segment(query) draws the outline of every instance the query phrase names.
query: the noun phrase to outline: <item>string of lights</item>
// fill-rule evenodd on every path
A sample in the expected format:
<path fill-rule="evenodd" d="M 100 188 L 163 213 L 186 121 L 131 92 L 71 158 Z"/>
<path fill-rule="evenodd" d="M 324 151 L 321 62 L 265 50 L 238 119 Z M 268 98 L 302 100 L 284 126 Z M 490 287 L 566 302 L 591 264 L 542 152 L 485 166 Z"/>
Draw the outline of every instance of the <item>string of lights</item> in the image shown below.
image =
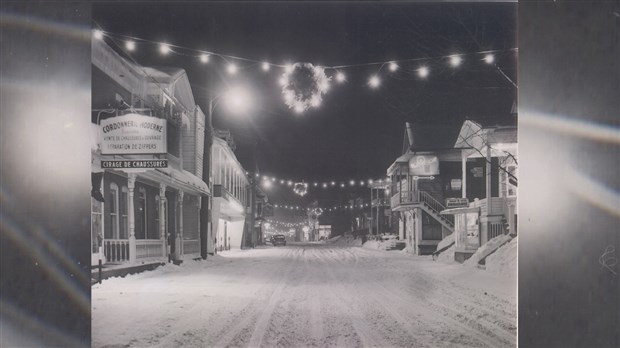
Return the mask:
<path fill-rule="evenodd" d="M 380 74 L 384 69 L 391 73 L 395 73 L 405 65 L 419 63 L 413 70 L 407 68 L 407 71 L 414 71 L 418 78 L 425 79 L 431 74 L 431 66 L 427 62 L 436 61 L 442 62 L 453 68 L 457 68 L 462 65 L 466 59 L 475 60 L 497 68 L 497 57 L 502 54 L 519 51 L 517 47 L 505 49 L 495 50 L 486 50 L 428 57 L 419 57 L 362 63 L 315 66 L 307 67 L 321 72 L 326 70 L 330 71 L 330 76 L 323 78 L 322 74 L 318 84 L 321 88 L 320 92 L 326 91 L 330 81 L 334 80 L 338 83 L 343 83 L 347 81 L 344 70 L 351 68 L 377 66 L 377 71 L 369 76 L 366 85 L 372 88 L 378 88 L 381 84 L 381 78 Z M 180 55 L 195 59 L 203 64 L 209 64 L 215 58 L 220 59 L 225 65 L 226 72 L 232 75 L 237 74 L 240 70 L 257 67 L 267 74 L 273 67 L 283 69 L 284 75 L 280 78 L 279 82 L 283 87 L 288 84 L 286 80 L 296 67 L 302 68 L 309 63 L 298 63 L 288 62 L 280 64 L 261 60 L 224 54 L 216 52 L 163 42 L 159 42 L 142 38 L 112 33 L 96 28 L 93 32 L 93 38 L 100 40 L 107 37 L 123 42 L 126 51 L 133 52 L 137 50 L 139 45 L 147 45 L 156 46 L 159 53 L 163 56 L 171 54 Z M 315 95 L 302 103 L 293 103 L 289 106 L 298 112 L 302 112 L 310 106 L 317 107 L 320 102 L 320 95 Z M 291 102 L 290 93 L 284 93 L 284 98 Z"/>
<path fill-rule="evenodd" d="M 263 225 L 264 227 L 269 229 L 269 228 L 273 227 L 288 228 L 301 227 L 307 225 L 307 222 L 285 222 L 277 220 L 271 219 L 266 219 L 264 224 Z"/>
<path fill-rule="evenodd" d="M 341 211 L 357 209 L 361 209 L 365 208 L 370 207 L 370 203 L 363 203 L 361 204 L 337 205 L 331 206 L 327 206 L 321 207 L 322 211 L 326 211 L 330 212 L 335 211 Z M 314 207 L 310 208 L 311 207 L 301 207 L 297 205 L 274 204 L 274 208 L 290 210 L 304 211 L 309 212 L 315 209 Z"/>
<path fill-rule="evenodd" d="M 262 175 L 258 173 L 252 174 L 246 171 L 246 175 L 252 175 L 257 179 L 263 188 L 270 188 L 275 185 L 287 186 L 301 191 L 301 187 L 308 189 L 311 188 L 319 188 L 323 189 L 334 188 L 338 188 L 342 189 L 360 187 L 369 187 L 374 184 L 390 184 L 391 178 L 355 180 L 353 179 L 346 181 L 339 181 L 335 180 L 325 181 L 316 181 L 304 179 L 285 179 L 272 176 Z"/>

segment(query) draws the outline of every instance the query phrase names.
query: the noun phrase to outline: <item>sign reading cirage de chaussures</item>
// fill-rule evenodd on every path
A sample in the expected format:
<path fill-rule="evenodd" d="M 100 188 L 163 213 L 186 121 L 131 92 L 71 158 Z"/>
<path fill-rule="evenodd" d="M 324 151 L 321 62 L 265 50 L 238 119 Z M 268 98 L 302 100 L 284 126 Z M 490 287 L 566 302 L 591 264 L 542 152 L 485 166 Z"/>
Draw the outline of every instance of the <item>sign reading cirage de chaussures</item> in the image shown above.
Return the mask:
<path fill-rule="evenodd" d="M 128 115 L 119 116 L 106 119 L 100 122 L 101 152 L 104 155 L 148 154 L 163 154 L 167 152 L 166 143 L 166 120 L 153 117 L 136 114 L 126 114 Z"/>

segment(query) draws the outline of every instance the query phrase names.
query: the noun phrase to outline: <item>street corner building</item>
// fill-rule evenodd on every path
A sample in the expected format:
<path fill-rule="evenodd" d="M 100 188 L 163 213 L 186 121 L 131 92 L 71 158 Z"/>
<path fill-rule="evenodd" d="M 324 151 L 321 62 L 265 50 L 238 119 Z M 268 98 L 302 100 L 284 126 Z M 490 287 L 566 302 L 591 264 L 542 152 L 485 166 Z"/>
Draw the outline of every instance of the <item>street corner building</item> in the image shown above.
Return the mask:
<path fill-rule="evenodd" d="M 92 40 L 92 145 L 91 252 L 93 265 L 103 264 L 106 269 L 125 269 L 200 258 L 202 249 L 211 255 L 220 250 L 253 246 L 260 242 L 255 223 L 260 217 L 253 205 L 257 200 L 254 186 L 234 154 L 234 141 L 227 131 L 213 130 L 212 146 L 207 148 L 211 156 L 204 156 L 206 131 L 210 129 L 204 113 L 195 101 L 187 75 L 183 69 L 171 67 L 156 68 L 140 66 L 127 60 L 102 40 Z M 201 238 L 201 214 L 208 214 L 207 237 Z M 202 171 L 208 172 L 206 181 Z"/>
<path fill-rule="evenodd" d="M 442 126 L 416 125 L 406 123 L 403 152 L 387 169 L 388 183 L 383 183 L 389 196 L 389 207 L 396 216 L 399 236 L 414 253 L 424 255 L 432 254 L 436 256 L 454 245 L 454 260 L 462 263 L 493 238 L 504 236 L 501 243 L 493 243 L 493 250 L 517 235 L 517 142 L 516 111 L 515 107 L 501 125 L 484 125 L 472 120 L 465 120 L 458 132 Z M 437 144 L 437 139 L 441 139 L 445 144 Z"/>

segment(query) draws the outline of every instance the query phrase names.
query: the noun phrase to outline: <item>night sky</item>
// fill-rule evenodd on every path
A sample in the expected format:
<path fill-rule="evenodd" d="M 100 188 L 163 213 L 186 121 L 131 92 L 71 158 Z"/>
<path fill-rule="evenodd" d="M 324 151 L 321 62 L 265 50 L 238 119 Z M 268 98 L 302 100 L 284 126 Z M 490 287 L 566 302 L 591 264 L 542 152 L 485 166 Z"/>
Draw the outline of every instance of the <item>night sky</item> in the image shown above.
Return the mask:
<path fill-rule="evenodd" d="M 362 65 L 367 63 L 420 58 L 441 57 L 456 53 L 471 53 L 488 50 L 506 50 L 516 47 L 517 3 L 424 4 L 404 3 L 285 3 L 279 2 L 257 3 L 233 3 L 134 4 L 104 3 L 93 6 L 93 25 L 115 35 L 124 35 L 232 56 L 279 64 L 305 62 L 327 66 L 360 65 L 342 69 L 348 80 L 343 84 L 333 82 L 320 107 L 298 114 L 284 105 L 278 80 L 284 69 L 274 67 L 266 74 L 257 62 L 234 61 L 241 69 L 235 76 L 227 75 L 223 59 L 214 56 L 206 66 L 193 57 L 180 55 L 159 55 L 157 44 L 139 44 L 131 56 L 142 66 L 179 66 L 187 71 L 197 103 L 206 111 L 209 92 L 217 93 L 227 86 L 245 85 L 255 97 L 251 112 L 245 115 L 232 115 L 218 106 L 215 110 L 213 123 L 216 128 L 230 129 L 237 145 L 237 156 L 247 170 L 254 171 L 256 163 L 261 174 L 280 178 L 313 182 L 363 180 L 385 176 L 386 169 L 401 152 L 405 123 L 442 125 L 458 129 L 465 117 L 488 124 L 502 123 L 507 119 L 516 96 L 516 88 L 493 67 L 484 63 L 481 55 L 465 56 L 463 64 L 455 69 L 449 66 L 445 58 L 399 63 L 400 67 L 394 74 L 380 65 Z M 339 190 L 312 190 L 304 199 L 294 196 L 288 187 L 277 187 L 267 192 L 275 203 L 302 205 L 317 199 L 327 205 L 352 197 L 352 193 L 334 193 Z M 516 82 L 516 51 L 506 51 L 496 55 L 496 63 L 509 78 Z M 378 71 L 383 82 L 377 90 L 367 87 L 367 78 Z M 415 70 L 423 63 L 430 68 L 429 78 L 421 80 Z M 368 188 L 359 188 L 354 194 L 369 196 Z M 334 70 L 325 70 L 330 77 Z"/>

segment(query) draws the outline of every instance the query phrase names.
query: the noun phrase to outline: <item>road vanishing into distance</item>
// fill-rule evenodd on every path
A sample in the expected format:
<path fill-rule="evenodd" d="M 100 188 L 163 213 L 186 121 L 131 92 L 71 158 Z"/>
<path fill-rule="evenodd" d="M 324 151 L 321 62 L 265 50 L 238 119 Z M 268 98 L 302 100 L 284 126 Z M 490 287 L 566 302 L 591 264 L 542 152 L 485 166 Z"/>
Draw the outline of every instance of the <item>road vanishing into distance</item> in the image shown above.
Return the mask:
<path fill-rule="evenodd" d="M 324 244 L 306 243 L 275 247 L 268 246 L 250 250 L 228 251 L 204 261 L 187 261 L 180 266 L 167 265 L 156 270 L 122 278 L 112 278 L 92 287 L 92 327 L 93 347 L 349 347 L 516 347 L 516 279 L 487 275 L 485 271 L 456 264 L 442 264 L 427 257 L 415 256 L 398 251 L 374 250 L 344 243 Z"/>

